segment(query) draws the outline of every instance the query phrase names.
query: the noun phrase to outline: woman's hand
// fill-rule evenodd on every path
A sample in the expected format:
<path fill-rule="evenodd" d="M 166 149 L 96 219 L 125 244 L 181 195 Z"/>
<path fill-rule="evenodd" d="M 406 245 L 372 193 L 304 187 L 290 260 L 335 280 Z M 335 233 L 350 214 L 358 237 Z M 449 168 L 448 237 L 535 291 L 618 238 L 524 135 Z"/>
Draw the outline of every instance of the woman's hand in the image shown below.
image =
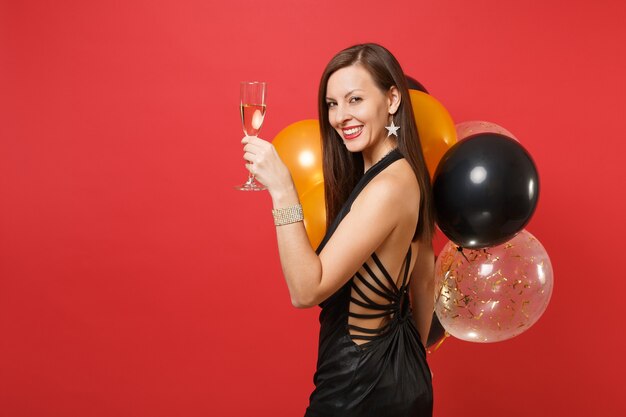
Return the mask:
<path fill-rule="evenodd" d="M 244 145 L 244 158 L 247 162 L 246 167 L 255 177 L 259 181 L 266 186 L 269 192 L 273 197 L 277 194 L 290 191 L 295 189 L 291 175 L 287 167 L 280 158 L 274 146 L 269 142 L 254 136 L 245 136 L 241 141 Z"/>

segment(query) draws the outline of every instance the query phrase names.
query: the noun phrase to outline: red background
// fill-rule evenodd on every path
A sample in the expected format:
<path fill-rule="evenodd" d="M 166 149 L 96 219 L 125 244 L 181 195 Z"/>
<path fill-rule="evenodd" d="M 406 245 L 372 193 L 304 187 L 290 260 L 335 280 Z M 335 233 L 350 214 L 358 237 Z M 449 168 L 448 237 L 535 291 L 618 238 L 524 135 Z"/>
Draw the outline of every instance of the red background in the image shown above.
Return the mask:
<path fill-rule="evenodd" d="M 305 311 L 292 308 L 279 266 L 268 195 L 236 192 L 231 187 L 244 180 L 238 102 L 238 82 L 249 78 L 269 81 L 268 114 L 261 136 L 270 139 L 291 122 L 316 117 L 316 89 L 323 67 L 335 52 L 356 42 L 375 41 L 387 46 L 399 59 L 406 72 L 422 82 L 448 109 L 456 122 L 487 119 L 512 131 L 533 156 L 541 175 L 541 201 L 528 229 L 539 238 L 550 254 L 555 272 L 555 292 L 546 313 L 534 327 L 510 342 L 475 344 L 449 339 L 430 358 L 435 387 L 435 416 L 555 416 L 623 415 L 624 348 L 624 211 L 623 137 L 626 18 L 624 1 L 574 1 L 512 2 L 494 0 L 348 1 L 167 1 L 55 2 L 2 0 L 0 12 L 0 416 L 197 416 L 302 415 L 310 393 L 316 357 L 318 307 Z"/>

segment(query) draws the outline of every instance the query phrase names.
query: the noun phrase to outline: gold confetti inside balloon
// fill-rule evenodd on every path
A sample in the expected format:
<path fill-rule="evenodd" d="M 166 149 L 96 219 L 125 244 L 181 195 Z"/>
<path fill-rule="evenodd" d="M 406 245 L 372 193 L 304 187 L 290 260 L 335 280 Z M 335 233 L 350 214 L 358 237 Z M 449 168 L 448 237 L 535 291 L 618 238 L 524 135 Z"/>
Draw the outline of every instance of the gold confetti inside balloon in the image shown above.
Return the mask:
<path fill-rule="evenodd" d="M 478 250 L 459 249 L 454 243 L 448 241 L 437 259 L 435 273 L 436 288 L 435 311 L 443 327 L 454 337 L 471 342 L 496 342 L 512 338 L 527 330 L 536 322 L 546 309 L 553 290 L 553 270 L 548 255 L 539 241 L 526 230 L 522 230 L 519 234 L 504 244 Z"/>

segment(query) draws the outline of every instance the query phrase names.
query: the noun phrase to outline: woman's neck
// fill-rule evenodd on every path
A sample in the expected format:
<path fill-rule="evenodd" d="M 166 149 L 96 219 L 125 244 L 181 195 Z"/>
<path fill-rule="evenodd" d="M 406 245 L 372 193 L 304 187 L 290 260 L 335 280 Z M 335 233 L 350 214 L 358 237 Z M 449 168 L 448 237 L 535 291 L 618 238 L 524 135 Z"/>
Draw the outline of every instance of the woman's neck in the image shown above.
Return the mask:
<path fill-rule="evenodd" d="M 362 153 L 364 165 L 364 172 L 366 172 L 374 165 L 381 160 L 395 149 L 397 148 L 397 142 L 395 141 L 385 140 L 378 146 L 373 149 L 372 148 L 363 150 Z"/>

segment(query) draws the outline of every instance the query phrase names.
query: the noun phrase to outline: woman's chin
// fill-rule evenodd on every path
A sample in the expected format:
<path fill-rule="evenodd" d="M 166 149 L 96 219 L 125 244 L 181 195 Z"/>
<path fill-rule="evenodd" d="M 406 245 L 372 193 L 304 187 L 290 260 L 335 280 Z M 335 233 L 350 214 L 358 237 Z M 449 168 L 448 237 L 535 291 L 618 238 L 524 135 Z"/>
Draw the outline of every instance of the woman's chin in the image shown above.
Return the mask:
<path fill-rule="evenodd" d="M 348 140 L 344 140 L 344 144 L 349 152 L 353 153 L 362 151 L 362 146 L 358 143 Z"/>

